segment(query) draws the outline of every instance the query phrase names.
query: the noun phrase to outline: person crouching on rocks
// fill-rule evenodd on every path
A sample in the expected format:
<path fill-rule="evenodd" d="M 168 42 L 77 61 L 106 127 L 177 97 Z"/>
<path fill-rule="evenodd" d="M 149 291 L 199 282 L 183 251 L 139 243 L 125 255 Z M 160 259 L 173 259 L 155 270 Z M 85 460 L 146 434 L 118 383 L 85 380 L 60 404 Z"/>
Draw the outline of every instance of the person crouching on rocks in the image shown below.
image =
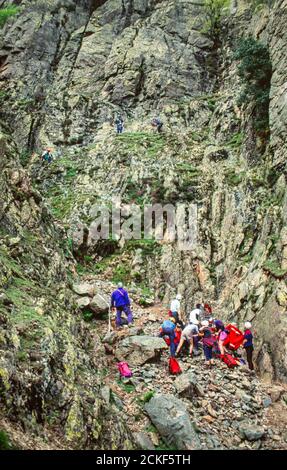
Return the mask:
<path fill-rule="evenodd" d="M 131 324 L 133 321 L 133 317 L 130 306 L 131 303 L 129 298 L 128 293 L 123 287 L 123 285 L 120 281 L 118 284 L 118 288 L 112 293 L 111 298 L 111 306 L 112 310 L 116 310 L 116 326 L 119 327 L 122 325 L 122 312 L 124 312 L 127 317 L 128 324 Z"/>
<path fill-rule="evenodd" d="M 224 325 L 222 321 L 220 320 L 215 320 L 214 324 L 215 326 L 215 333 L 217 337 L 219 350 L 221 355 L 224 355 L 226 351 L 225 352 L 225 348 L 223 344 L 227 337 L 227 333 L 226 333 Z"/>
<path fill-rule="evenodd" d="M 199 337 L 202 337 L 202 341 L 204 354 L 207 366 L 211 366 L 213 364 L 212 355 L 212 351 L 214 344 L 216 341 L 214 337 L 212 335 L 211 329 L 210 329 L 208 320 L 203 320 L 201 323 L 202 326 L 199 330 Z"/>
<path fill-rule="evenodd" d="M 175 357 L 176 348 L 175 341 L 175 334 L 176 322 L 174 318 L 170 317 L 162 323 L 160 330 L 159 337 L 163 337 L 167 336 L 169 338 L 170 342 L 170 353 L 171 357 Z"/>
<path fill-rule="evenodd" d="M 245 322 L 244 327 L 244 333 L 243 348 L 244 348 L 246 352 L 248 365 L 250 370 L 254 371 L 254 367 L 252 357 L 254 348 L 253 345 L 253 336 L 251 330 L 252 326 L 250 322 Z"/>
<path fill-rule="evenodd" d="M 180 341 L 176 351 L 176 355 L 178 355 L 181 350 L 183 345 L 186 342 L 184 341 L 188 342 L 189 346 L 190 346 L 189 351 L 190 356 L 192 356 L 193 350 L 194 347 L 197 356 L 198 352 L 198 335 L 199 331 L 198 328 L 199 322 L 195 319 L 193 324 L 189 324 L 183 329 Z"/>

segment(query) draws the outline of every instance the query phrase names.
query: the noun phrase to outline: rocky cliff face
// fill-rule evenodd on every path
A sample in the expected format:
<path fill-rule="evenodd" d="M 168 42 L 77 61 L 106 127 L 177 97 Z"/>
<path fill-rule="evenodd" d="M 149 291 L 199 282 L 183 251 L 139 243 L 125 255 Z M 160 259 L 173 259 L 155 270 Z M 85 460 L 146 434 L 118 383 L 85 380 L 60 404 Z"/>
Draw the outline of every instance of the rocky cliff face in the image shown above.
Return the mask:
<path fill-rule="evenodd" d="M 258 368 L 266 380 L 287 378 L 286 347 L 287 265 L 286 116 L 286 0 L 277 1 L 269 7 L 254 8 L 244 1 L 233 2 L 223 19 L 219 41 L 204 33 L 205 13 L 202 3 L 170 0 L 44 1 L 17 2 L 22 10 L 1 30 L 0 55 L 1 118 L 5 125 L 1 142 L 1 184 L 3 197 L 0 204 L 1 248 L 1 310 L 3 354 L 0 372 L 6 393 L 14 373 L 15 403 L 8 396 L 4 406 L 12 413 L 27 415 L 25 406 L 40 423 L 44 412 L 49 417 L 56 401 L 61 403 L 61 420 L 66 425 L 68 439 L 84 433 L 85 446 L 102 446 L 98 425 L 102 418 L 100 401 L 90 402 L 99 386 L 91 376 L 92 366 L 88 342 L 87 330 L 78 319 L 69 300 L 67 269 L 74 270 L 72 251 L 77 260 L 77 272 L 95 278 L 122 280 L 141 292 L 142 304 L 153 298 L 167 304 L 171 295 L 177 291 L 182 292 L 186 313 L 196 301 L 208 300 L 216 306 L 216 315 L 240 323 L 251 319 L 256 331 L 256 357 Z M 175 244 L 138 241 L 119 244 L 113 241 L 100 244 L 93 239 L 94 204 L 109 203 L 119 194 L 125 203 L 197 203 L 199 232 L 197 248 L 191 252 L 180 251 Z M 233 54 L 238 39 L 249 35 L 268 46 L 272 67 L 269 114 L 270 142 L 266 145 L 255 135 L 251 119 L 252 107 L 239 108 L 236 102 L 242 88 Z M 37 156 L 47 144 L 52 147 L 57 158 L 49 167 L 42 164 Z M 118 111 L 125 117 L 125 134 L 114 136 L 113 120 Z M 164 121 L 164 133 L 155 135 L 149 123 L 158 113 Z M 124 431 L 111 436 L 115 447 L 125 445 Z M 28 363 L 31 378 L 20 384 Z M 78 391 L 78 383 L 87 388 L 83 397 Z M 38 349 L 45 359 L 31 357 Z M 31 341 L 29 348 L 20 349 L 26 341 Z M 15 2 L 3 1 L 1 7 Z"/>

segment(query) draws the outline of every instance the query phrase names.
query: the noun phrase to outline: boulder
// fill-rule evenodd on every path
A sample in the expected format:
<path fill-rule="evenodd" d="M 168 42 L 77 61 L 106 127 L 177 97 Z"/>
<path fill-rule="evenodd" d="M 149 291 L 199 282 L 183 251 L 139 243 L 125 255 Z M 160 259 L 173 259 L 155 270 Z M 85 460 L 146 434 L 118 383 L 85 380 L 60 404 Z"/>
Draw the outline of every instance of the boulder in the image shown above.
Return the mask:
<path fill-rule="evenodd" d="M 73 284 L 73 286 L 72 288 L 75 293 L 79 295 L 83 295 L 91 297 L 94 295 L 94 286 L 86 282 L 82 282 L 84 283 Z"/>
<path fill-rule="evenodd" d="M 108 313 L 109 309 L 109 297 L 104 294 L 101 294 L 97 293 L 92 299 L 90 304 L 89 306 L 90 310 L 94 312 L 96 314 L 103 314 Z"/>
<path fill-rule="evenodd" d="M 189 371 L 185 373 L 178 376 L 174 383 L 176 389 L 179 396 L 189 398 L 196 396 L 200 396 L 200 397 L 204 396 L 204 393 L 201 387 L 197 384 L 197 380 L 195 375 L 193 372 Z"/>
<path fill-rule="evenodd" d="M 89 306 L 89 305 L 91 301 L 90 297 L 80 297 L 76 299 L 76 305 L 81 309 L 85 308 L 85 307 Z"/>
<path fill-rule="evenodd" d="M 249 441 L 255 441 L 260 439 L 264 436 L 265 432 L 263 428 L 260 426 L 255 425 L 251 423 L 245 422 L 244 422 L 239 425 L 239 431 L 241 435 L 241 437 L 248 440 Z"/>
<path fill-rule="evenodd" d="M 190 418 L 185 405 L 182 401 L 169 394 L 157 394 L 145 405 L 145 409 L 154 425 L 167 445 L 173 445 L 180 450 L 184 449 L 191 450 L 200 449 L 200 442 Z"/>
<path fill-rule="evenodd" d="M 118 346 L 115 353 L 116 357 L 119 361 L 126 361 L 132 366 L 138 366 L 143 364 L 149 361 L 154 361 L 158 360 L 162 351 L 168 348 L 165 342 L 162 338 L 150 336 L 130 336 L 121 341 Z"/>

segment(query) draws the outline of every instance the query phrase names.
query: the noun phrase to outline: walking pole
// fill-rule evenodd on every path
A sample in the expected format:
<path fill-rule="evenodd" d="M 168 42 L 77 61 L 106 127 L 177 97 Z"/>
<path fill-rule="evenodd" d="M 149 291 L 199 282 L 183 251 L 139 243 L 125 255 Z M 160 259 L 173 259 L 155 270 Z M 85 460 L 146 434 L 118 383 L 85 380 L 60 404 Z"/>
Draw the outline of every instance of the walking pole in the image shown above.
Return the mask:
<path fill-rule="evenodd" d="M 99 294 L 98 294 L 101 299 L 105 302 L 108 307 L 108 334 L 110 334 L 111 330 L 111 308 L 110 303 L 107 302 L 106 299 L 105 299 Z"/>
<path fill-rule="evenodd" d="M 109 308 L 108 321 L 108 334 L 110 334 L 111 330 L 111 308 L 109 304 Z"/>

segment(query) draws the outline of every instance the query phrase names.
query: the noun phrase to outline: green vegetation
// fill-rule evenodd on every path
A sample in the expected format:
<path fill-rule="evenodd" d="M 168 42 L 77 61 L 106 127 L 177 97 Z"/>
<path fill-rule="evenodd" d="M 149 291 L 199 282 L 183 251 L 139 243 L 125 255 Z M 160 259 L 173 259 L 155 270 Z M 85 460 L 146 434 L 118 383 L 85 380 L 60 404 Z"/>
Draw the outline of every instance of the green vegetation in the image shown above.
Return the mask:
<path fill-rule="evenodd" d="M 93 311 L 92 313 L 90 310 L 86 309 L 84 309 L 82 313 L 83 320 L 87 322 L 91 322 L 94 317 Z"/>
<path fill-rule="evenodd" d="M 27 167 L 28 163 L 29 163 L 30 157 L 31 155 L 29 151 L 25 150 L 21 152 L 19 158 L 20 162 L 23 167 Z"/>
<path fill-rule="evenodd" d="M 208 35 L 212 39 L 214 40 L 215 45 L 219 45 L 222 28 L 222 22 L 225 16 L 231 0 L 204 0 L 204 22 L 202 32 Z"/>
<path fill-rule="evenodd" d="M 116 283 L 121 282 L 122 282 L 125 284 L 127 284 L 130 279 L 130 269 L 129 267 L 122 264 L 120 264 L 114 269 L 112 277 L 112 281 Z"/>
<path fill-rule="evenodd" d="M 12 5 L 10 6 L 5 8 L 1 8 L 0 11 L 0 28 L 2 28 L 5 24 L 8 19 L 13 16 L 17 14 L 20 10 L 20 8 L 16 6 Z"/>
<path fill-rule="evenodd" d="M 128 240 L 125 246 L 125 249 L 129 251 L 133 251 L 136 249 L 141 249 L 142 251 L 143 256 L 148 256 L 154 254 L 156 250 L 160 248 L 156 240 L 154 239 L 142 239 L 138 240 Z"/>
<path fill-rule="evenodd" d="M 157 429 L 156 428 L 153 424 L 148 424 L 150 425 L 146 426 L 145 431 L 148 432 L 153 433 L 157 433 Z"/>
<path fill-rule="evenodd" d="M 120 378 L 117 382 L 126 393 L 131 393 L 135 392 L 135 386 L 131 384 L 124 383 Z"/>
<path fill-rule="evenodd" d="M 264 263 L 263 268 L 266 271 L 276 278 L 282 278 L 286 276 L 287 274 L 287 269 L 281 269 L 281 267 L 279 265 L 277 260 L 269 260 Z"/>
<path fill-rule="evenodd" d="M 3 90 L 0 90 L 0 104 L 3 104 L 6 99 L 8 99 L 8 95 L 9 96 L 7 92 Z"/>
<path fill-rule="evenodd" d="M 244 139 L 244 135 L 240 132 L 236 133 L 231 137 L 231 138 L 225 145 L 230 147 L 233 148 L 237 148 L 241 146 Z"/>
<path fill-rule="evenodd" d="M 164 141 L 164 137 L 162 134 L 143 132 L 126 132 L 117 136 L 117 142 L 120 142 L 126 148 L 131 151 L 137 151 L 139 147 L 143 146 L 146 150 L 146 154 L 150 157 L 155 157 L 159 151 L 163 149 L 165 143 Z"/>
<path fill-rule="evenodd" d="M 233 168 L 231 168 L 226 171 L 225 170 L 225 175 L 226 181 L 229 185 L 234 186 L 236 186 L 242 182 L 244 178 L 245 174 L 245 172 L 240 171 L 242 172 L 237 171 Z"/>
<path fill-rule="evenodd" d="M 2 430 L 0 430 L 0 449 L 1 451 L 6 450 L 11 450 L 12 448 L 12 446 L 9 440 L 8 436 L 6 432 Z"/>
<path fill-rule="evenodd" d="M 151 391 L 149 391 L 145 393 L 141 398 L 140 396 L 140 401 L 144 403 L 145 403 L 149 402 L 154 395 L 155 395 L 155 391 L 153 390 Z"/>
<path fill-rule="evenodd" d="M 26 98 L 21 100 L 20 100 L 15 104 L 19 105 L 17 106 L 24 109 L 28 111 L 28 110 L 33 108 L 34 105 L 35 107 L 35 100 L 30 98 Z"/>
<path fill-rule="evenodd" d="M 66 188 L 68 189 L 56 187 L 50 190 L 49 194 L 49 198 L 51 206 L 51 210 L 54 216 L 59 219 L 62 220 L 69 216 L 73 209 L 76 204 L 80 205 L 84 203 L 92 195 L 88 194 L 79 194 L 75 192 L 73 187 Z"/>
<path fill-rule="evenodd" d="M 238 70 L 239 77 L 244 85 L 244 89 L 239 98 L 238 103 L 239 106 L 248 105 L 251 101 L 254 105 L 252 114 L 255 132 L 261 137 L 266 139 L 269 135 L 269 100 L 270 84 L 272 73 L 272 68 L 269 54 L 268 47 L 251 37 L 239 40 L 236 51 L 234 53 L 234 59 L 239 61 Z"/>

